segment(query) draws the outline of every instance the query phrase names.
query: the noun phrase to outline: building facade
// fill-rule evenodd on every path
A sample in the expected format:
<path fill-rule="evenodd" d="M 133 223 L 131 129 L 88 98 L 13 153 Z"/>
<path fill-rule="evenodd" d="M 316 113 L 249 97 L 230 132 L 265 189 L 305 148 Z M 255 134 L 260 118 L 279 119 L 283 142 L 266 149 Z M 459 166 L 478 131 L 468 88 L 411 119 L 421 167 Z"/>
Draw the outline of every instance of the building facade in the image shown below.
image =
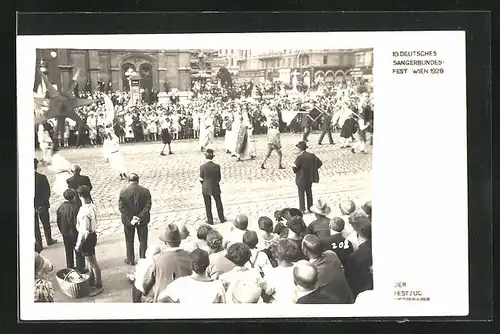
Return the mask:
<path fill-rule="evenodd" d="M 49 80 L 60 88 L 67 87 L 74 72 L 79 68 L 78 85 L 79 90 L 97 90 L 100 82 L 114 90 L 124 91 L 129 89 L 129 82 L 128 78 L 134 71 L 141 76 L 141 88 L 152 89 L 162 92 L 175 88 L 181 91 L 189 90 L 191 74 L 191 50 L 91 50 L 69 49 L 45 49 L 37 51 L 37 60 L 43 59 L 47 61 L 49 66 Z"/>
<path fill-rule="evenodd" d="M 259 82 L 264 82 L 270 80 L 279 80 L 287 83 L 291 83 L 295 80 L 303 81 L 308 84 L 315 82 L 342 80 L 358 76 L 371 77 L 373 64 L 373 49 L 350 49 L 328 50 L 302 50 L 284 49 L 286 50 L 273 51 L 262 53 L 256 56 L 239 60 L 239 81 L 247 81 L 251 80 Z"/>

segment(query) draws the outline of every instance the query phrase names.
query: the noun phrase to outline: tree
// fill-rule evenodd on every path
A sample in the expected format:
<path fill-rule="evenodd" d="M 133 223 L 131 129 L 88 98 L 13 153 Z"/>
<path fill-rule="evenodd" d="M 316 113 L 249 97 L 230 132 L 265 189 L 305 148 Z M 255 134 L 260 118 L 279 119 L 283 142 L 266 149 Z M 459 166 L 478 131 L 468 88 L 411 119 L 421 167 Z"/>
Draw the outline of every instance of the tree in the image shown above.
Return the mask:
<path fill-rule="evenodd" d="M 232 80 L 230 72 L 224 67 L 223 67 L 219 69 L 216 76 L 218 80 L 220 80 L 222 86 L 227 88 L 228 87 L 232 87 Z"/>

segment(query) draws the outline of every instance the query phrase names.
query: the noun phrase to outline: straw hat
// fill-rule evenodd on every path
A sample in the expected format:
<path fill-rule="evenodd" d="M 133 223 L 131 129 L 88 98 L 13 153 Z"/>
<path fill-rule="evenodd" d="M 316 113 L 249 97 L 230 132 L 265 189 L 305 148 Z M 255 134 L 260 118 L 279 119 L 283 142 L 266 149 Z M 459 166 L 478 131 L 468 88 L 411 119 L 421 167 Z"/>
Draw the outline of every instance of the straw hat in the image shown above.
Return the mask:
<path fill-rule="evenodd" d="M 323 200 L 319 199 L 314 203 L 314 205 L 310 207 L 310 211 L 319 215 L 321 215 L 327 217 L 330 215 L 331 211 L 331 209 Z"/>

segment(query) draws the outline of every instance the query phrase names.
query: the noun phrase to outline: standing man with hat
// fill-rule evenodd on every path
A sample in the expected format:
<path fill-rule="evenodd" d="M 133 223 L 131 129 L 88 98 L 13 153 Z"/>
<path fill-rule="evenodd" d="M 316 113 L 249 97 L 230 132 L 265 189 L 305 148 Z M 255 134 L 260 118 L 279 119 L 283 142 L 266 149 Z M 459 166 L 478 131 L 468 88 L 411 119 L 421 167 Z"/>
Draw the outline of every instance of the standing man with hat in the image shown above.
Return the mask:
<path fill-rule="evenodd" d="M 331 130 L 332 115 L 332 111 L 331 109 L 326 112 L 323 113 L 322 130 L 322 132 L 320 136 L 318 141 L 318 145 L 322 145 L 322 143 L 323 139 L 326 134 L 328 135 L 329 144 L 333 146 L 334 143 Z"/>
<path fill-rule="evenodd" d="M 199 180 L 202 185 L 202 193 L 204 200 L 208 224 L 213 224 L 212 207 L 211 197 L 213 196 L 214 198 L 219 218 L 221 223 L 225 222 L 223 207 L 221 196 L 220 184 L 221 178 L 220 166 L 212 161 L 214 157 L 214 153 L 213 149 L 206 149 L 205 155 L 207 160 L 200 168 L 200 173 Z"/>
<path fill-rule="evenodd" d="M 127 256 L 125 263 L 131 265 L 135 264 L 134 244 L 135 232 L 136 228 L 140 246 L 139 253 L 141 258 L 145 258 L 145 254 L 147 249 L 148 229 L 148 224 L 150 220 L 150 211 L 152 204 L 150 191 L 146 188 L 139 185 L 139 176 L 135 173 L 129 174 L 129 185 L 120 192 L 119 199 L 119 210 L 121 213 L 121 218 L 124 229 L 126 244 L 126 252 Z"/>
<path fill-rule="evenodd" d="M 307 213 L 304 197 L 304 193 L 307 198 L 307 208 L 309 208 L 313 205 L 312 184 L 319 182 L 319 173 L 318 171 L 321 167 L 323 163 L 315 154 L 305 151 L 308 147 L 304 141 L 300 141 L 296 146 L 299 150 L 299 154 L 297 157 L 293 166 L 293 171 L 296 175 L 296 184 L 298 188 L 299 202 L 299 208 L 303 213 Z"/>

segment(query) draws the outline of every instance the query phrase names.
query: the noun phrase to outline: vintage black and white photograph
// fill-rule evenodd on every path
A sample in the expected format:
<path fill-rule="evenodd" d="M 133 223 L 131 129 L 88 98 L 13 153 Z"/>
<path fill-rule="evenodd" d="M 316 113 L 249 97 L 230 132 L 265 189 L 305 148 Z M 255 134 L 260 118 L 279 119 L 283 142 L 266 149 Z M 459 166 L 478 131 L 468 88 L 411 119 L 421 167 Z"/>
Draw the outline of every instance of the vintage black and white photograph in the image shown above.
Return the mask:
<path fill-rule="evenodd" d="M 19 208 L 19 238 L 21 319 L 37 320 L 277 318 L 464 315 L 468 314 L 467 177 L 465 67 L 465 33 L 457 31 L 412 32 L 259 33 L 134 35 L 28 36 L 18 37 L 18 100 Z M 433 261 L 437 236 L 445 236 L 454 242 L 439 250 L 439 260 Z M 436 147 L 436 134 L 449 129 L 451 145 Z"/>
<path fill-rule="evenodd" d="M 373 48 L 359 49 L 189 49 L 183 50 L 37 49 L 34 79 L 35 167 L 35 302 L 185 303 L 199 305 L 216 303 L 350 304 L 363 299 L 373 289 L 371 231 L 371 176 L 374 122 L 373 87 Z"/>

